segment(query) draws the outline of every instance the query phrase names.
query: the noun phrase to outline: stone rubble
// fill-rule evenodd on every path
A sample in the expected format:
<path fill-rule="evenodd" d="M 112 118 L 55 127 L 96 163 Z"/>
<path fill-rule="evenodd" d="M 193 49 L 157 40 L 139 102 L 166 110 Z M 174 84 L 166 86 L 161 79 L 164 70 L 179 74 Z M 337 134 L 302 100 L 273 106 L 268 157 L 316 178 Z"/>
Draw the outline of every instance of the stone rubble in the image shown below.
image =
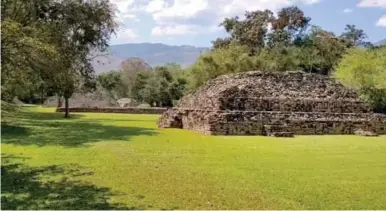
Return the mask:
<path fill-rule="evenodd" d="M 266 72 L 256 71 L 235 74 L 225 75 L 209 81 L 195 92 L 182 98 L 177 106 L 166 111 L 157 122 L 160 128 L 180 128 L 198 131 L 204 134 L 217 135 L 257 135 L 280 136 L 323 134 L 354 134 L 359 130 L 365 131 L 376 134 L 386 134 L 386 115 L 372 113 L 370 108 L 365 102 L 361 101 L 355 91 L 348 89 L 326 76 L 316 74 L 300 72 Z"/>

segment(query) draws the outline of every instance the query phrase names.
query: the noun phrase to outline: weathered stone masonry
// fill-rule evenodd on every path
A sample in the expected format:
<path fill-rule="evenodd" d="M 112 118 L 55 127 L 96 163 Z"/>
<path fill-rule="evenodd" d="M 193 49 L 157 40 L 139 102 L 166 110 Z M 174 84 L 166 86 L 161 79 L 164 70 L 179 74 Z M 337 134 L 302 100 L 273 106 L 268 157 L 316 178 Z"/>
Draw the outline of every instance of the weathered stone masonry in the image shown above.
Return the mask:
<path fill-rule="evenodd" d="M 86 112 L 95 113 L 117 113 L 136 114 L 161 114 L 163 113 L 168 109 L 164 108 L 143 108 L 131 107 L 121 108 L 113 107 L 107 108 L 109 107 L 102 108 L 98 108 L 80 107 L 73 107 L 69 108 L 70 112 L 81 112 L 88 113 Z M 65 112 L 65 108 L 57 108 L 56 112 Z"/>
<path fill-rule="evenodd" d="M 218 135 L 266 135 L 285 136 L 295 134 L 303 135 L 316 134 L 353 134 L 359 129 L 380 134 L 386 134 L 386 116 L 381 114 L 374 114 L 366 103 L 362 102 L 354 91 L 346 88 L 326 76 L 297 72 L 278 73 L 274 72 L 262 72 L 258 71 L 221 76 L 210 81 L 193 94 L 184 97 L 176 107 L 165 112 L 158 122 L 159 127 L 166 128 L 180 128 L 198 131 L 205 134 Z"/>

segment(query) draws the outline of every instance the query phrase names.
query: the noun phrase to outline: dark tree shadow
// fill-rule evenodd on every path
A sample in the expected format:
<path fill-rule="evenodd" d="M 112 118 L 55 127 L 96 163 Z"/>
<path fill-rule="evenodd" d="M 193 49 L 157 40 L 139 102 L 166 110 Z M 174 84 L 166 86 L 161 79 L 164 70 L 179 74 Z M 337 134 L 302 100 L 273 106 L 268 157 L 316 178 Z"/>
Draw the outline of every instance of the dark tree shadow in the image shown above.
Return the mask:
<path fill-rule="evenodd" d="M 32 111 L 27 108 L 28 109 L 18 109 L 17 111 L 6 114 L 3 114 L 0 116 L 5 117 L 15 117 L 21 119 L 34 119 L 42 121 L 47 120 L 51 120 L 49 121 L 56 120 L 62 120 L 64 119 L 64 115 L 63 113 L 51 112 L 53 113 L 39 112 Z M 70 119 L 79 119 L 83 117 L 84 116 L 83 114 L 75 113 L 71 113 L 70 117 L 72 118 Z"/>
<path fill-rule="evenodd" d="M 77 210 L 117 210 L 140 209 L 135 207 L 126 207 L 121 204 L 113 204 L 108 202 L 109 197 L 116 195 L 108 188 L 103 188 L 87 183 L 74 180 L 77 176 L 93 174 L 75 165 L 71 165 L 71 167 L 58 166 L 32 167 L 24 165 L 15 161 L 15 159 L 27 159 L 25 158 L 2 155 L 1 178 L 1 209 L 14 210 L 35 210 L 39 209 L 68 210 L 68 209 Z M 57 179 L 53 180 L 54 176 Z M 60 179 L 57 178 L 59 175 Z"/>
<path fill-rule="evenodd" d="M 89 143 L 110 140 L 116 140 L 129 141 L 132 137 L 140 135 L 147 135 L 151 136 L 157 134 L 156 130 L 151 128 L 131 127 L 121 127 L 117 126 L 100 124 L 92 120 L 85 120 L 81 119 L 81 115 L 78 114 L 70 119 L 65 119 L 61 116 L 60 118 L 57 113 L 47 113 L 23 112 L 16 116 L 9 118 L 2 122 L 2 128 L 1 132 L 2 138 L 2 143 L 21 145 L 36 145 L 40 146 L 51 145 L 57 145 L 69 147 L 76 147 L 85 146 Z"/>
<path fill-rule="evenodd" d="M 28 119 L 36 119 L 41 121 L 48 120 L 63 120 L 64 118 L 64 113 L 49 113 L 31 112 L 27 112 L 25 111 L 20 113 L 21 114 L 20 117 Z M 79 119 L 83 117 L 85 115 L 79 114 L 72 114 L 71 112 L 70 117 L 70 119 Z"/>
<path fill-rule="evenodd" d="M 3 135 L 3 131 L 9 134 L 11 134 L 15 136 L 25 136 L 29 134 L 28 130 L 27 128 L 15 125 L 9 125 L 6 123 L 2 123 L 1 126 L 1 130 Z"/>

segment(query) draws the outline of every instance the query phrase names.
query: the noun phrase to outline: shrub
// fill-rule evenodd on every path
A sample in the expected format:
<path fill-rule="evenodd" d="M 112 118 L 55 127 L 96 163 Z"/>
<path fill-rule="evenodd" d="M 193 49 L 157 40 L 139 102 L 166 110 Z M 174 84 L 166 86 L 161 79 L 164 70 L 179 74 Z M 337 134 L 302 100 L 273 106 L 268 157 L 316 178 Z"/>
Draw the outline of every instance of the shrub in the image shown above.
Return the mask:
<path fill-rule="evenodd" d="M 378 49 L 352 49 L 346 54 L 338 65 L 334 73 L 334 77 L 344 85 L 350 88 L 357 90 L 365 100 L 367 100 L 373 107 L 375 111 L 382 112 L 386 112 L 386 46 Z"/>
<path fill-rule="evenodd" d="M 196 88 L 200 86 L 210 79 L 212 79 L 224 74 L 249 71 L 256 70 L 257 66 L 257 61 L 256 57 L 250 56 L 248 54 L 249 52 L 248 47 L 240 45 L 236 43 L 231 43 L 229 46 L 217 49 L 214 50 L 206 54 L 201 55 L 194 65 L 191 68 L 191 72 L 193 79 L 193 86 Z"/>

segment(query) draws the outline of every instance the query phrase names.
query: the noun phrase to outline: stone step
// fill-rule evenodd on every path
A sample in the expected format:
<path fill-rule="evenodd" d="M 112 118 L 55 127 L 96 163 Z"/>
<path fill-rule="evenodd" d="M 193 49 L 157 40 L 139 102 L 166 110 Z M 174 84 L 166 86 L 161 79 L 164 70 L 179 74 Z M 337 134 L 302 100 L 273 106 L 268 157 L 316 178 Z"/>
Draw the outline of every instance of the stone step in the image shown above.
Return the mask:
<path fill-rule="evenodd" d="M 277 137 L 294 137 L 294 133 L 292 132 L 274 132 L 270 134 L 270 136 Z"/>
<path fill-rule="evenodd" d="M 278 132 L 289 132 L 289 127 L 287 125 L 279 124 L 273 124 L 271 125 L 264 125 L 264 128 L 267 133 Z"/>
<path fill-rule="evenodd" d="M 286 125 L 282 124 L 273 124 L 269 125 L 264 125 L 264 129 L 267 136 L 280 137 L 294 137 L 294 133 L 292 132 L 290 132 L 290 128 Z"/>

